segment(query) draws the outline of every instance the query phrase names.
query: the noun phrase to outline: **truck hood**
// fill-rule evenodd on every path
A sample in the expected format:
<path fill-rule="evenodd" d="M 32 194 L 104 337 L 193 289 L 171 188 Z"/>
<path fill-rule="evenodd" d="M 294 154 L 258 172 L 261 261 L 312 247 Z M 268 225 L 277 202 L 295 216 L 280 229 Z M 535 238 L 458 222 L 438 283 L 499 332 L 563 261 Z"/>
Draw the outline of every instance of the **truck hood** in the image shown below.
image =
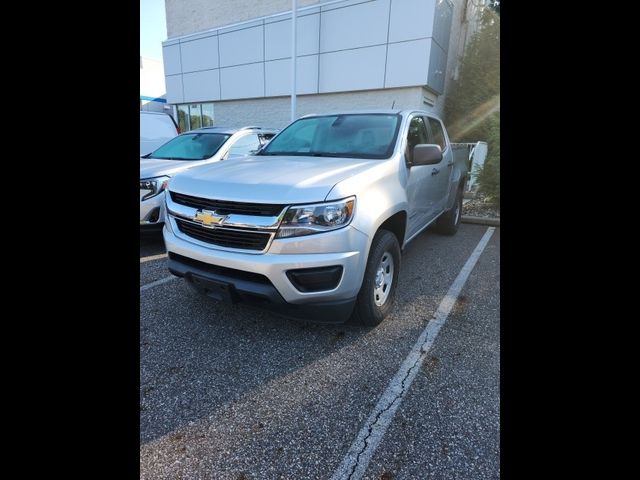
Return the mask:
<path fill-rule="evenodd" d="M 324 200 L 335 184 L 380 164 L 384 160 L 368 160 L 349 158 L 337 158 L 294 156 L 250 156 L 238 161 L 224 161 L 202 166 L 179 174 L 170 181 L 169 190 L 194 196 L 242 202 L 284 204 L 320 202 Z"/>
<path fill-rule="evenodd" d="M 180 171 L 194 167 L 202 163 L 197 161 L 170 160 L 140 158 L 140 179 L 152 178 L 162 176 L 171 176 Z"/>

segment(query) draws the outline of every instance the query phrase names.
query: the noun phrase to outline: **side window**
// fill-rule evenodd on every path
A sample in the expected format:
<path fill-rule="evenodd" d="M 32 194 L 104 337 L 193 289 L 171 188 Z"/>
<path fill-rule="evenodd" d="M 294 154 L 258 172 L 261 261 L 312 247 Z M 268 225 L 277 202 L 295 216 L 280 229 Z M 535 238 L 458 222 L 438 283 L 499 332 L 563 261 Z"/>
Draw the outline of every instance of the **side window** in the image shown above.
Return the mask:
<path fill-rule="evenodd" d="M 249 155 L 253 151 L 260 149 L 260 142 L 258 136 L 255 134 L 250 134 L 242 137 L 233 144 L 229 151 L 229 156 L 242 156 Z"/>
<path fill-rule="evenodd" d="M 260 134 L 259 136 L 261 144 L 264 145 L 268 143 L 275 135 L 276 134 L 270 133 L 268 134 Z"/>
<path fill-rule="evenodd" d="M 431 131 L 432 139 L 430 143 L 436 144 L 440 146 L 443 152 L 446 147 L 446 141 L 442 126 L 440 122 L 434 118 L 428 117 L 428 120 Z"/>
<path fill-rule="evenodd" d="M 407 146 L 406 157 L 411 163 L 413 160 L 413 150 L 416 145 L 429 143 L 428 141 L 427 132 L 423 117 L 417 116 L 411 120 L 407 137 Z"/>

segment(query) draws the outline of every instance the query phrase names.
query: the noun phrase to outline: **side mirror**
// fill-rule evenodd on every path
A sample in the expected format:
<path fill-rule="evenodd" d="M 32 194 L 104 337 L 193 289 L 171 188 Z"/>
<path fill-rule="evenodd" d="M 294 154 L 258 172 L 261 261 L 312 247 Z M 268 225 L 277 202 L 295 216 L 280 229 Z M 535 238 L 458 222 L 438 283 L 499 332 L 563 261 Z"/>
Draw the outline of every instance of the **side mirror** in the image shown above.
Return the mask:
<path fill-rule="evenodd" d="M 442 159 L 442 152 L 440 146 L 433 144 L 419 144 L 414 147 L 413 154 L 413 158 L 412 165 L 430 165 L 440 163 Z"/>

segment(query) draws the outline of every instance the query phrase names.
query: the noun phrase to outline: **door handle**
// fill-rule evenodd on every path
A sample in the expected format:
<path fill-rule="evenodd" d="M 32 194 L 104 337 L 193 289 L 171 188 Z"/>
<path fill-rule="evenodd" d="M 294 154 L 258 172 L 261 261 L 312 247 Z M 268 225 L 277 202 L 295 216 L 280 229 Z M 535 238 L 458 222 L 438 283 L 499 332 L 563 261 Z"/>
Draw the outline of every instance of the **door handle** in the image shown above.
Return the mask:
<path fill-rule="evenodd" d="M 433 168 L 431 172 L 431 175 L 435 175 L 439 173 L 439 169 L 435 168 Z"/>
<path fill-rule="evenodd" d="M 447 163 L 447 166 L 451 166 L 455 163 L 452 161 L 451 161 Z"/>

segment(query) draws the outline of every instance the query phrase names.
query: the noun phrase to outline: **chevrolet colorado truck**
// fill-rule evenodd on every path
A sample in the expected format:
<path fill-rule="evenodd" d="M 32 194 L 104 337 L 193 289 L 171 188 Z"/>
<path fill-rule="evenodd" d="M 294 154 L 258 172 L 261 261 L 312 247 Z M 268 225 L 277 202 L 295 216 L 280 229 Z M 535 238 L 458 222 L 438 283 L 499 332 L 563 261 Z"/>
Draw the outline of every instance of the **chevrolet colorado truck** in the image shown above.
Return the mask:
<path fill-rule="evenodd" d="M 247 302 L 291 317 L 322 322 L 343 322 L 350 318 L 366 325 L 378 325 L 391 311 L 398 282 L 402 249 L 431 223 L 442 234 L 455 235 L 460 221 L 463 189 L 468 172 L 467 150 L 452 145 L 441 120 L 429 112 L 410 110 L 386 110 L 309 115 L 292 122 L 257 153 L 239 162 L 221 162 L 192 169 L 174 176 L 167 186 L 164 237 L 170 271 L 207 296 L 230 302 Z"/>

